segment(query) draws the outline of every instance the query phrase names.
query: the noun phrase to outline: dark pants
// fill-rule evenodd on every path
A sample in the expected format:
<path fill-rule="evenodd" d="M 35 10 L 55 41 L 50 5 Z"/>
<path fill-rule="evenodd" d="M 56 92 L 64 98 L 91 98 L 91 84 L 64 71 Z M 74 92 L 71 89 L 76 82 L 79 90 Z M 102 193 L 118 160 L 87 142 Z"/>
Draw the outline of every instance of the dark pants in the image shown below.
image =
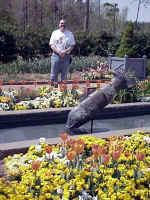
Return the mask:
<path fill-rule="evenodd" d="M 53 82 L 58 82 L 58 76 L 60 72 L 61 74 L 61 81 L 66 80 L 67 78 L 67 74 L 69 70 L 70 62 L 70 55 L 65 55 L 64 58 L 62 58 L 58 55 L 54 53 L 53 53 L 51 57 L 51 70 L 50 79 L 53 85 Z"/>

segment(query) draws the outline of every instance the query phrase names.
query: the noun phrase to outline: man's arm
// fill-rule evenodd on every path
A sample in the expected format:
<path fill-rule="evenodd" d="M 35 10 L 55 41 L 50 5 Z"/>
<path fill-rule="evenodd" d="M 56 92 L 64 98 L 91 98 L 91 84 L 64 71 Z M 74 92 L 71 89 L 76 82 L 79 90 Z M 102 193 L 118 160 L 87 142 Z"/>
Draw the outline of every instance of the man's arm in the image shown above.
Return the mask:
<path fill-rule="evenodd" d="M 74 45 L 73 45 L 62 51 L 61 51 L 58 49 L 57 49 L 55 45 L 51 45 L 52 50 L 60 56 L 63 57 L 66 55 L 64 54 L 70 54 L 74 47 Z"/>
<path fill-rule="evenodd" d="M 50 45 L 53 51 L 59 55 L 61 56 L 61 51 L 54 45 Z"/>
<path fill-rule="evenodd" d="M 65 54 L 70 54 L 73 49 L 75 45 L 73 45 L 64 50 L 65 52 Z"/>

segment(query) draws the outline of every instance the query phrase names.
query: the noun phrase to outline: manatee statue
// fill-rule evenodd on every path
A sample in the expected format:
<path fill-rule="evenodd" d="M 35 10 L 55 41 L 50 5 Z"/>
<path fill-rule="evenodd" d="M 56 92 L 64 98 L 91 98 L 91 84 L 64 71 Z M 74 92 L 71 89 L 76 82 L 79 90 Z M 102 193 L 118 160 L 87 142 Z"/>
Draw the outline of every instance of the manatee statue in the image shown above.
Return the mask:
<path fill-rule="evenodd" d="M 87 122 L 93 119 L 97 113 L 103 110 L 105 106 L 112 102 L 113 99 L 116 94 L 122 89 L 132 88 L 135 84 L 136 83 L 135 78 L 130 78 L 124 73 L 114 72 L 114 75 L 110 82 L 108 84 L 92 93 L 86 98 L 76 106 L 69 112 L 67 121 L 65 127 L 66 132 L 71 135 L 79 134 L 84 133 L 84 131 L 78 128 Z"/>

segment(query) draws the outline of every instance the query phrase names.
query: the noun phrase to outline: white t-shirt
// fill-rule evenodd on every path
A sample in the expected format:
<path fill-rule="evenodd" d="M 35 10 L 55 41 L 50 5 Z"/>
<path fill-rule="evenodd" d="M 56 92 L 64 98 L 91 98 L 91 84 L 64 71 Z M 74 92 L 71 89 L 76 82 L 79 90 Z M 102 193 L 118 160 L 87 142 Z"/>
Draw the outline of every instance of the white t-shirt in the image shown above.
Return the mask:
<path fill-rule="evenodd" d="M 57 49 L 62 50 L 64 50 L 73 45 L 75 45 L 75 40 L 73 35 L 71 31 L 67 30 L 66 30 L 63 32 L 62 33 L 59 29 L 54 31 L 53 30 L 50 40 L 50 45 L 55 45 Z"/>

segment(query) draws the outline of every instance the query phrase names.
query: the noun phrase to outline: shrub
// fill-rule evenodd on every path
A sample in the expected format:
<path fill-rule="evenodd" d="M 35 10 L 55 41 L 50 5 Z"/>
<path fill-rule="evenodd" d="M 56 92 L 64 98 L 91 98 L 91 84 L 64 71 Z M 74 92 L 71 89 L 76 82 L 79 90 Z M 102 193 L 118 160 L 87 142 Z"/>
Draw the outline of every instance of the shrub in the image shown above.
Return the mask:
<path fill-rule="evenodd" d="M 123 34 L 121 41 L 120 46 L 116 53 L 116 56 L 120 57 L 124 57 L 126 55 L 130 57 L 132 57 L 136 56 L 136 54 L 134 42 L 134 30 L 133 23 L 129 22 L 125 31 Z"/>

